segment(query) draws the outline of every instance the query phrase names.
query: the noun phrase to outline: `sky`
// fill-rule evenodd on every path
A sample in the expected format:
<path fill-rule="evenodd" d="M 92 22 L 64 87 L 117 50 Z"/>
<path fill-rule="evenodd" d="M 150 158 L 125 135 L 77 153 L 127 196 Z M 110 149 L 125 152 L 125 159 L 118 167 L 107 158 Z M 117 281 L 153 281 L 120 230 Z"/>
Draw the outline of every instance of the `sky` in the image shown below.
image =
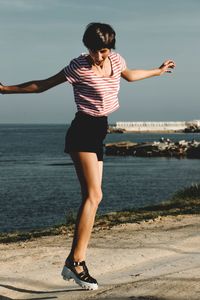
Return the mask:
<path fill-rule="evenodd" d="M 200 66 L 200 0 L 116 0 L 72 0 L 0 0 L 0 83 L 7 85 L 12 85 L 36 79 L 44 79 L 56 74 L 74 58 L 87 51 L 82 44 L 82 38 L 86 25 L 91 22 L 102 22 L 111 24 L 115 30 L 117 35 L 116 50 L 125 58 L 128 68 L 137 69 L 149 69 L 159 67 L 165 59 L 174 59 L 177 66 L 174 73 L 130 83 L 122 79 L 119 97 L 120 108 L 109 116 L 110 124 L 119 121 L 183 121 L 200 119 L 200 94 L 199 90 Z M 5 95 L 0 95 L 0 123 L 70 123 L 76 111 L 73 95 L 72 86 L 67 82 L 41 94 Z"/>

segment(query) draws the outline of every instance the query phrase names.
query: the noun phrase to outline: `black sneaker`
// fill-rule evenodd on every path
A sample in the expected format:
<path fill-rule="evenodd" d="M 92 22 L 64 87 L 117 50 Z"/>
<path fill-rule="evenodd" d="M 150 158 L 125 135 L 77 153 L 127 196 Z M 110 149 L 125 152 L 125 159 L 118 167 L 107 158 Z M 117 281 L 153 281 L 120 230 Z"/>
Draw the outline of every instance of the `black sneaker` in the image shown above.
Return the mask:
<path fill-rule="evenodd" d="M 64 280 L 67 280 L 74 279 L 75 282 L 83 288 L 89 290 L 94 290 L 98 289 L 98 284 L 96 280 L 90 276 L 86 265 L 85 262 L 86 261 L 76 262 L 72 261 L 68 259 L 67 260 L 63 268 L 61 275 L 62 275 Z M 79 273 L 77 273 L 76 269 L 74 268 L 78 266 L 82 266 L 83 267 L 83 271 Z"/>

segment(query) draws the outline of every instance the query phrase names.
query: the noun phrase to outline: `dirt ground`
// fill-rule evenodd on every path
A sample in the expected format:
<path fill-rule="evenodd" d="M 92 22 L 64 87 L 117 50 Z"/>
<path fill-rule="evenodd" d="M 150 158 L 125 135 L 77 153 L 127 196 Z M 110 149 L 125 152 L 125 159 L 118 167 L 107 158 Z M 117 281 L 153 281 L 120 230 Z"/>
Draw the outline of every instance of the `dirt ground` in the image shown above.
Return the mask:
<path fill-rule="evenodd" d="M 11 299 L 77 299 L 111 299 L 122 300 L 126 299 L 137 300 L 200 300 L 200 215 L 182 215 L 174 217 L 170 216 L 139 223 L 118 225 L 110 229 L 95 231 L 92 236 L 87 255 L 87 264 L 92 276 L 98 280 L 99 289 L 95 291 L 84 291 L 72 281 L 68 282 L 64 281 L 60 275 L 64 260 L 70 248 L 72 237 L 63 235 L 38 238 L 30 241 L 5 244 L 0 244 L 0 300 Z"/>

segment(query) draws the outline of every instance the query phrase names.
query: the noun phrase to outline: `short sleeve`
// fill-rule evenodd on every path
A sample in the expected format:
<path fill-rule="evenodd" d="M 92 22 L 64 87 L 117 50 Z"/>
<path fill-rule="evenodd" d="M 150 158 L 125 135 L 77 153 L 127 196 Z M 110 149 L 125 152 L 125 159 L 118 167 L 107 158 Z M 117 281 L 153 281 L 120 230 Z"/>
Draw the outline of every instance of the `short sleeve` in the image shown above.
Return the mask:
<path fill-rule="evenodd" d="M 79 69 L 79 65 L 77 61 L 75 60 L 77 59 L 73 59 L 63 70 L 67 80 L 70 84 L 74 84 L 80 81 Z"/>

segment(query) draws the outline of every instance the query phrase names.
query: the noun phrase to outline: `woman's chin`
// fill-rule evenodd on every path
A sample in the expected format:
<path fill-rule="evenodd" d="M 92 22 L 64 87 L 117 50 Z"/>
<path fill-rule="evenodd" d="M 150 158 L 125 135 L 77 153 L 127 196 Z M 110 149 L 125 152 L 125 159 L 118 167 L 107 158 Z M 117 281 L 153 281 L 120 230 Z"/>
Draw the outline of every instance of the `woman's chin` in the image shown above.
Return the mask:
<path fill-rule="evenodd" d="M 102 65 L 104 61 L 102 60 L 103 61 L 99 61 L 95 62 L 96 65 L 101 66 Z"/>

